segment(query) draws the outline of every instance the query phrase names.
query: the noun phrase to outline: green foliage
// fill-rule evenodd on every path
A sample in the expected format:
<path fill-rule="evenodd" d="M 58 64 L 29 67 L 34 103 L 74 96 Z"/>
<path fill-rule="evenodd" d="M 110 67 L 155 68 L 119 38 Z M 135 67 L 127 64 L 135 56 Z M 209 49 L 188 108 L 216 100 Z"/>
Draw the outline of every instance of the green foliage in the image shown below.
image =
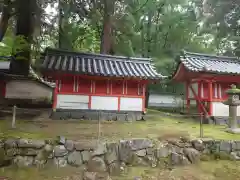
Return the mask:
<path fill-rule="evenodd" d="M 30 44 L 27 41 L 24 36 L 20 35 L 19 35 L 15 37 L 15 39 L 13 47 L 12 54 L 14 55 L 24 52 L 29 49 Z M 26 60 L 25 57 L 21 56 L 17 56 L 17 60 Z"/>
<path fill-rule="evenodd" d="M 12 42 L 14 41 L 13 38 L 11 31 L 11 30 L 8 29 L 5 35 L 3 40 L 0 45 L 0 56 L 10 56 L 12 52 L 12 48 L 14 43 Z"/>
<path fill-rule="evenodd" d="M 206 3 L 201 4 L 202 0 L 195 0 L 202 11 L 203 26 L 202 30 L 207 31 L 213 35 L 215 45 L 218 51 L 223 52 L 226 54 L 231 55 L 235 55 L 240 56 L 240 37 L 239 39 L 240 31 L 240 25 L 239 21 L 240 17 L 240 10 L 239 1 L 229 0 L 230 1 L 222 0 L 208 0 L 204 1 Z"/>
<path fill-rule="evenodd" d="M 240 8 L 237 2 L 232 0 L 206 0 L 207 4 L 203 4 L 202 0 L 127 0 L 119 1 L 115 0 L 114 14 L 111 16 L 112 38 L 110 39 L 115 55 L 135 56 L 140 57 L 140 56 L 151 57 L 156 65 L 158 71 L 164 75 L 171 77 L 176 68 L 175 58 L 182 49 L 195 52 L 211 53 L 222 52 L 226 54 L 240 54 L 239 21 Z M 104 15 L 104 0 L 90 1 L 70 1 L 64 0 L 58 1 L 54 0 L 39 4 L 42 9 L 42 26 L 39 34 L 35 36 L 32 48 L 32 53 L 35 57 L 35 59 L 39 59 L 39 52 L 43 50 L 46 46 L 58 47 L 61 41 L 61 46 L 65 49 L 88 52 L 100 52 L 101 37 Z M 28 47 L 23 37 L 17 37 L 17 44 L 13 40 L 11 30 L 8 30 L 3 40 L 0 55 L 10 55 L 12 50 L 14 55 Z M 184 91 L 183 85 L 174 83 L 168 80 L 163 84 L 150 86 L 152 91 L 161 92 L 166 92 L 180 94 Z M 53 15 L 47 14 L 46 7 L 51 6 L 56 13 Z M 207 12 L 211 16 L 206 15 Z"/>

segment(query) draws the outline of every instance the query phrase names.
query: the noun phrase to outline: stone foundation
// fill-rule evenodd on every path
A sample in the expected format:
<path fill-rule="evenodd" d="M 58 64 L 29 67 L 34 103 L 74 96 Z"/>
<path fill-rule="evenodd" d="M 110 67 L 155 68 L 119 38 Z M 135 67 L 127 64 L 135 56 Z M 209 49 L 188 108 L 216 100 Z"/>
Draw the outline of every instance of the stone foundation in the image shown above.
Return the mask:
<path fill-rule="evenodd" d="M 134 121 L 143 120 L 144 118 L 144 116 L 142 112 L 125 112 L 107 111 L 103 111 L 85 110 L 57 110 L 52 112 L 51 117 L 52 119 L 59 120 L 75 119 L 92 120 L 96 120 L 100 119 L 100 120 L 119 121 Z"/>
<path fill-rule="evenodd" d="M 76 141 L 68 140 L 62 137 L 55 141 L 43 140 L 11 139 L 5 139 L 0 141 L 0 165 L 3 166 L 14 164 L 20 167 L 28 167 L 33 166 L 40 167 L 44 167 L 47 163 L 54 166 L 60 167 L 71 166 L 76 167 L 85 166 L 85 175 L 92 175 L 98 173 L 103 173 L 113 175 L 118 175 L 129 166 L 137 166 L 164 167 L 186 165 L 198 163 L 201 160 L 212 159 L 225 159 L 240 160 L 240 141 L 227 141 L 205 140 L 200 140 L 198 139 L 189 141 L 182 140 L 155 141 L 148 139 L 137 139 L 121 140 L 117 142 L 108 143 L 104 142 L 90 141 L 82 140 Z"/>
<path fill-rule="evenodd" d="M 209 121 L 209 124 L 223 125 L 227 125 L 228 123 L 228 117 L 215 117 L 217 116 L 213 117 L 211 121 Z M 240 124 L 240 117 L 237 117 L 238 120 L 237 121 L 238 124 Z"/>

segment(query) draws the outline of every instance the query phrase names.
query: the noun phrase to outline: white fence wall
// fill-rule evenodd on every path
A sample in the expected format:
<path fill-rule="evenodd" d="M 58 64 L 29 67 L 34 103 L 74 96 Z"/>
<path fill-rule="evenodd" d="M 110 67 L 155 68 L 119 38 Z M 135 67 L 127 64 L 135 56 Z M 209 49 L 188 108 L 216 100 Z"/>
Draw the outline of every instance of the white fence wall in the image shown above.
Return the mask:
<path fill-rule="evenodd" d="M 143 99 L 141 98 L 128 98 L 122 97 L 120 100 L 120 110 L 123 111 L 142 111 L 143 101 Z"/>
<path fill-rule="evenodd" d="M 89 97 L 90 96 L 80 95 L 63 95 L 59 94 L 58 96 L 57 94 L 57 108 L 60 109 L 88 109 Z"/>
<path fill-rule="evenodd" d="M 96 110 L 118 110 L 118 98 L 116 97 L 96 96 L 92 96 L 91 105 L 91 109 Z"/>
<path fill-rule="evenodd" d="M 213 116 L 222 117 L 228 117 L 229 115 L 229 106 L 224 104 L 221 102 L 213 102 Z M 240 116 L 240 107 L 238 107 L 237 110 L 237 116 Z"/>
<path fill-rule="evenodd" d="M 181 97 L 181 96 L 168 95 L 164 94 L 150 94 L 149 99 L 149 106 L 152 107 L 182 107 L 183 105 L 183 101 Z"/>

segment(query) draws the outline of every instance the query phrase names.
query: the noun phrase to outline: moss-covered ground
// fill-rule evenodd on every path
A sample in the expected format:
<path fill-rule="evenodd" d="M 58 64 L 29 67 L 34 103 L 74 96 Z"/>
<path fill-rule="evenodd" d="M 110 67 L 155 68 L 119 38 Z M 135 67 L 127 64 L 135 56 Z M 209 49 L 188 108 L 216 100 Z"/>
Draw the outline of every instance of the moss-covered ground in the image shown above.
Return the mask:
<path fill-rule="evenodd" d="M 173 115 L 164 113 L 157 111 L 149 111 L 149 116 L 147 121 L 137 122 L 111 122 L 105 121 L 101 122 L 100 131 L 100 138 L 109 141 L 127 138 L 145 137 L 162 139 L 167 138 L 177 138 L 181 136 L 198 137 L 200 130 L 198 121 L 193 119 L 178 115 Z M 98 130 L 99 129 L 97 121 L 55 121 L 47 119 L 39 121 L 29 121 L 17 119 L 16 129 L 11 129 L 11 121 L 4 120 L 0 120 L 0 137 L 20 137 L 38 139 L 50 139 L 60 135 L 64 136 L 71 139 L 97 139 L 99 135 Z M 142 168 L 130 168 L 127 174 L 117 177 L 113 177 L 113 180 L 130 180 L 135 178 L 133 177 L 142 177 L 142 179 L 163 180 L 234 180 L 240 179 L 240 162 L 222 161 L 205 161 L 200 164 L 186 167 L 181 167 L 170 170 L 166 170 Z M 36 180 L 44 179 L 49 180 L 61 179 L 62 180 L 81 180 L 81 169 L 71 168 L 58 169 L 51 167 L 42 169 L 30 168 L 19 169 L 15 167 L 0 168 L 0 176 L 5 176 L 10 178 L 13 180 L 29 180 L 33 178 Z M 236 140 L 240 139 L 240 135 L 227 134 L 224 130 L 227 126 L 204 125 L 203 128 L 204 137 L 210 138 Z"/>

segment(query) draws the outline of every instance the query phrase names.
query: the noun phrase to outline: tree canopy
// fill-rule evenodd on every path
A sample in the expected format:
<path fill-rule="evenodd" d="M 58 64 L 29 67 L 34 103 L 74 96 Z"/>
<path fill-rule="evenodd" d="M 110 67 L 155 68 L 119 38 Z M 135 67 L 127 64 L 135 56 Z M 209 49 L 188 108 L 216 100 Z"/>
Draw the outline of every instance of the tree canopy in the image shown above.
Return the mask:
<path fill-rule="evenodd" d="M 0 23 L 0 34 L 1 48 L 0 55 L 8 55 L 12 54 L 20 57 L 19 53 L 15 54 L 17 48 L 21 55 L 31 61 L 25 62 L 38 64 L 39 54 L 44 48 L 48 46 L 71 50 L 129 56 L 146 57 L 151 57 L 157 66 L 157 68 L 163 75 L 171 75 L 175 68 L 175 56 L 183 49 L 190 51 L 240 56 L 240 0 L 132 0 L 24 0 L 0 0 L 0 7 L 1 16 Z M 176 91 L 176 87 L 166 82 L 166 85 L 154 87 L 158 91 Z M 27 46 L 23 46 L 22 39 L 26 40 Z M 18 63 L 15 67 L 19 67 Z"/>

